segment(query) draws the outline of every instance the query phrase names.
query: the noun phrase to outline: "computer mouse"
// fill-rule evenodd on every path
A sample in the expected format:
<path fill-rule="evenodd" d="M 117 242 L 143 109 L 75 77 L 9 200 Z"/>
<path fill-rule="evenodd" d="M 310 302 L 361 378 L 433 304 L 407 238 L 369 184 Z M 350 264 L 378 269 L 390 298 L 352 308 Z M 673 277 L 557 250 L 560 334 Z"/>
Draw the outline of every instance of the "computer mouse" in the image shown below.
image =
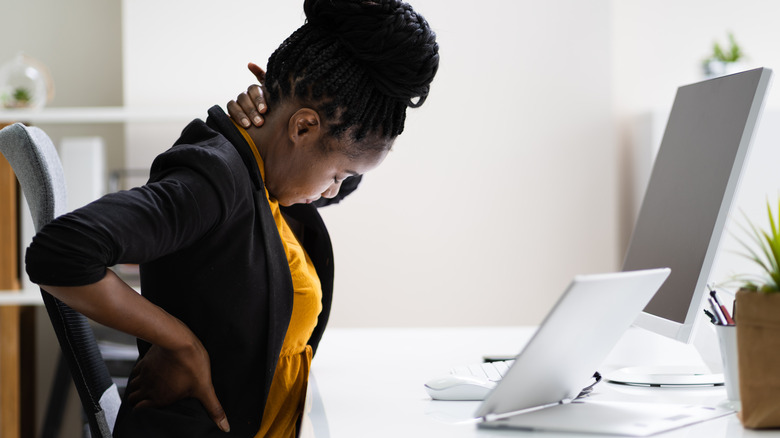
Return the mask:
<path fill-rule="evenodd" d="M 424 387 L 433 400 L 459 400 L 463 401 L 470 400 L 483 400 L 490 391 L 496 386 L 495 382 L 479 379 L 475 377 L 462 376 L 458 375 L 449 375 L 442 377 L 433 379 L 425 383 Z"/>

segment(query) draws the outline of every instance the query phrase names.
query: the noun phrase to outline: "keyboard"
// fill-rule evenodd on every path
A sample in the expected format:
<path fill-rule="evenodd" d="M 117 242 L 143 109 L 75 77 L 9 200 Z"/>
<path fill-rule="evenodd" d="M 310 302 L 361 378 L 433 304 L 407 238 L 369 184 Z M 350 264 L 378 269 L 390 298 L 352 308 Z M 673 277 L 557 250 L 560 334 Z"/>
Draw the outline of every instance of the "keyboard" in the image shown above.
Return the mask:
<path fill-rule="evenodd" d="M 501 380 L 514 362 L 514 360 L 508 360 L 504 361 L 499 361 L 487 362 L 465 366 L 459 366 L 450 370 L 450 373 L 459 376 L 469 376 L 493 382 L 497 382 Z"/>

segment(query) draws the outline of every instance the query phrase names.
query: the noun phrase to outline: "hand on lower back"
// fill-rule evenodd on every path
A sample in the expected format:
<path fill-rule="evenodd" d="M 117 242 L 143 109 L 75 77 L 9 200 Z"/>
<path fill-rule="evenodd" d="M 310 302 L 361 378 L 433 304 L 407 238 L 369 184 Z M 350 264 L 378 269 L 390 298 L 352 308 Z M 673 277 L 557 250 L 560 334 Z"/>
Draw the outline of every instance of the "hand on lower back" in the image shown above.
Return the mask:
<path fill-rule="evenodd" d="M 137 363 L 131 374 L 128 384 L 128 402 L 136 409 L 142 409 L 146 407 L 163 407 L 185 398 L 192 397 L 200 401 L 213 421 L 226 433 L 230 429 L 225 413 L 215 393 L 212 382 L 209 358 L 207 353 L 200 342 L 196 338 L 190 347 L 173 350 L 152 346 L 145 356 Z"/>

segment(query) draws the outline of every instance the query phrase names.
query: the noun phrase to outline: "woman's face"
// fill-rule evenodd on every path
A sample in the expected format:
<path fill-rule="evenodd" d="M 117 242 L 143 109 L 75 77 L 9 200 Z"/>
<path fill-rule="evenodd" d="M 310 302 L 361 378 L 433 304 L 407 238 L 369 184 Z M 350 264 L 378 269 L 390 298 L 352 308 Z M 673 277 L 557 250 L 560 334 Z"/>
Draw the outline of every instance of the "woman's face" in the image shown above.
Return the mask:
<path fill-rule="evenodd" d="M 338 140 L 326 135 L 325 143 L 311 144 L 306 147 L 291 148 L 282 158 L 276 160 L 272 168 L 266 167 L 266 186 L 271 197 L 276 199 L 280 205 L 286 206 L 313 202 L 322 197 L 333 198 L 338 194 L 342 182 L 350 176 L 361 175 L 377 167 L 385 159 L 393 140 L 375 138 L 362 141 L 382 144 L 380 151 L 361 154 L 359 158 L 352 158 L 344 152 L 353 145 L 353 140 Z"/>

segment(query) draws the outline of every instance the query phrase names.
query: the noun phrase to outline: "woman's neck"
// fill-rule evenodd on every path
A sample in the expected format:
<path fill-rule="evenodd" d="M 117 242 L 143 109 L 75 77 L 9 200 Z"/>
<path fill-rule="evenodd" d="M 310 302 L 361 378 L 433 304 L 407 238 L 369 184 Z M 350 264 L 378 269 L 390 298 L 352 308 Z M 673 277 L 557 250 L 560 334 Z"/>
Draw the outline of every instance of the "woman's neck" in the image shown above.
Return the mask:
<path fill-rule="evenodd" d="M 287 143 L 287 122 L 290 116 L 285 110 L 284 105 L 280 105 L 280 107 L 268 112 L 264 115 L 264 124 L 258 127 L 253 125 L 245 130 L 255 144 L 262 159 L 267 164 L 268 160 L 272 158 L 279 147 Z"/>

